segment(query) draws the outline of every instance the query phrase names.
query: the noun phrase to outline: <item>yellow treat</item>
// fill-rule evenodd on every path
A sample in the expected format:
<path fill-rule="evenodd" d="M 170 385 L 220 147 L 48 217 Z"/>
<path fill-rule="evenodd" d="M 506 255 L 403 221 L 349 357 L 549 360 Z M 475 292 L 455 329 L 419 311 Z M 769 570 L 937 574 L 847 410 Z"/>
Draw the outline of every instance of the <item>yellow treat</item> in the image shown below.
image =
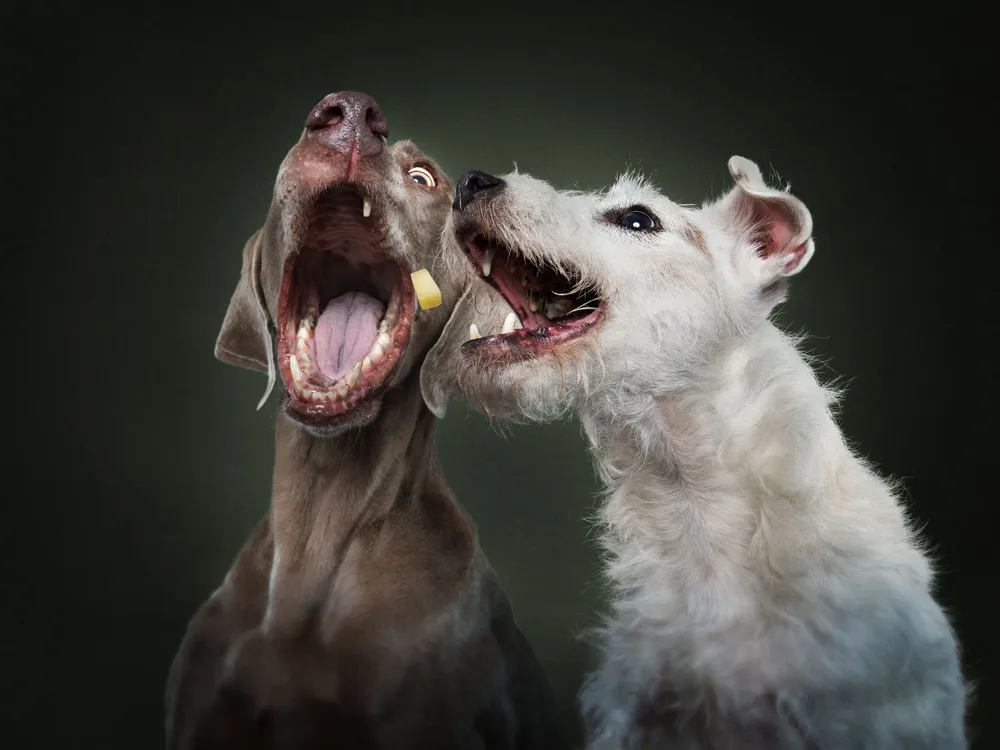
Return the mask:
<path fill-rule="evenodd" d="M 422 310 L 429 310 L 442 304 L 442 296 L 439 288 L 428 271 L 424 268 L 411 274 L 411 277 L 418 302 Z"/>

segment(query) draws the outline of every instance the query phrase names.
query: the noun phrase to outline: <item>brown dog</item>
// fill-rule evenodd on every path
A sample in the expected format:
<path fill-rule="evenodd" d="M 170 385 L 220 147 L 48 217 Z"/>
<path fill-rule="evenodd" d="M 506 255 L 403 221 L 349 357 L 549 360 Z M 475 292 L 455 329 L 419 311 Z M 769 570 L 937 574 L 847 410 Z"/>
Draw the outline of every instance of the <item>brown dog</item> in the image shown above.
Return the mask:
<path fill-rule="evenodd" d="M 168 748 L 436 748 L 557 749 L 564 746 L 549 687 L 494 574 L 477 545 L 474 524 L 456 503 L 434 456 L 435 419 L 422 400 L 418 374 L 425 354 L 441 333 L 464 281 L 439 260 L 441 230 L 450 207 L 452 184 L 410 141 L 387 146 L 387 122 L 369 96 L 345 92 L 325 97 L 309 114 L 304 134 L 280 166 L 269 217 L 244 247 L 242 274 L 219 334 L 215 355 L 223 361 L 269 373 L 268 394 L 279 372 L 284 385 L 276 432 L 276 453 L 271 512 L 250 537 L 224 582 L 193 617 L 170 671 L 167 692 Z M 417 307 L 410 273 L 434 266 L 445 304 L 425 312 Z"/>

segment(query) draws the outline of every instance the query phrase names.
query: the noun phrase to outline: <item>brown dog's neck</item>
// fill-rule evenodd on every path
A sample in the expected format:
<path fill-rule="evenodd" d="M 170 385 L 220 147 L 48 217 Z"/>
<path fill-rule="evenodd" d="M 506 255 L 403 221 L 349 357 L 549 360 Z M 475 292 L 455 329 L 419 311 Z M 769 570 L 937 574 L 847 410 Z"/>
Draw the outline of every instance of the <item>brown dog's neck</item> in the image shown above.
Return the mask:
<path fill-rule="evenodd" d="M 370 425 L 330 438 L 315 437 L 282 413 L 277 417 L 276 450 L 271 513 L 274 547 L 268 608 L 264 623 L 265 631 L 291 633 L 300 628 L 328 596 L 354 537 L 380 523 L 391 523 L 394 509 L 431 494 L 451 496 L 435 456 L 434 435 L 436 419 L 423 403 L 417 376 L 385 394 L 379 415 Z"/>

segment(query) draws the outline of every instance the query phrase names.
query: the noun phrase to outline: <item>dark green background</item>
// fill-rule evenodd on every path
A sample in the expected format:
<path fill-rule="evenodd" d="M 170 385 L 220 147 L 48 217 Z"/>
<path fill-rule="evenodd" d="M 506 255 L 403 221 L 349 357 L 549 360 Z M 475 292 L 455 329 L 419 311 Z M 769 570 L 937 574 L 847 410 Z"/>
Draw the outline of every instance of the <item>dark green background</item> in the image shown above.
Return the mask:
<path fill-rule="evenodd" d="M 811 346 L 850 386 L 841 423 L 859 451 L 905 482 L 911 506 L 940 560 L 942 594 L 963 639 L 968 672 L 981 683 L 972 722 L 982 748 L 1000 745 L 994 717 L 997 698 L 996 533 L 985 517 L 997 493 L 991 482 L 996 411 L 993 300 L 993 148 L 986 149 L 987 57 L 981 23 L 950 4 L 923 18 L 912 10 L 890 17 L 760 3 L 653 11 L 620 3 L 586 9 L 566 2 L 515 13 L 498 5 L 407 6 L 320 3 L 256 16 L 245 9 L 113 10 L 47 5 L 4 18 L 9 138 L 3 282 L 9 489 L 4 491 L 4 640 L 4 724 L 16 747 L 156 748 L 161 742 L 163 679 L 188 617 L 222 578 L 240 544 L 268 506 L 272 453 L 272 411 L 254 412 L 265 379 L 215 362 L 212 346 L 239 269 L 242 242 L 264 219 L 276 170 L 313 104 L 330 91 L 351 88 L 373 93 L 387 114 L 393 138 L 411 137 L 456 177 L 468 167 L 504 173 L 513 165 L 563 186 L 603 187 L 625 166 L 645 170 L 672 197 L 689 203 L 716 196 L 729 185 L 724 162 L 736 152 L 778 171 L 813 210 L 817 253 L 780 316 L 784 324 L 812 333 Z M 484 419 L 454 404 L 439 433 L 439 455 L 458 495 L 478 521 L 482 541 L 568 712 L 588 655 L 575 636 L 593 622 L 602 598 L 587 516 L 598 488 L 576 423 L 515 429 L 504 440 Z"/>

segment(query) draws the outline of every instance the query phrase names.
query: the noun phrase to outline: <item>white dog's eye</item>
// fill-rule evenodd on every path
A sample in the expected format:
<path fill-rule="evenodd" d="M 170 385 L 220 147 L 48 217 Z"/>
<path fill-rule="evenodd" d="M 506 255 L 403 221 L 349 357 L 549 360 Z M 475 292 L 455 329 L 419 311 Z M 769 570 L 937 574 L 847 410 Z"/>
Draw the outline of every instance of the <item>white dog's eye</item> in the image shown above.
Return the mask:
<path fill-rule="evenodd" d="M 436 182 L 432 174 L 427 169 L 420 167 L 412 167 L 408 172 L 408 174 L 413 181 L 419 184 L 429 187 L 434 187 Z"/>
<path fill-rule="evenodd" d="M 620 225 L 625 228 L 634 231 L 650 231 L 656 227 L 656 220 L 644 211 L 636 209 L 631 209 L 622 215 L 619 221 Z"/>

